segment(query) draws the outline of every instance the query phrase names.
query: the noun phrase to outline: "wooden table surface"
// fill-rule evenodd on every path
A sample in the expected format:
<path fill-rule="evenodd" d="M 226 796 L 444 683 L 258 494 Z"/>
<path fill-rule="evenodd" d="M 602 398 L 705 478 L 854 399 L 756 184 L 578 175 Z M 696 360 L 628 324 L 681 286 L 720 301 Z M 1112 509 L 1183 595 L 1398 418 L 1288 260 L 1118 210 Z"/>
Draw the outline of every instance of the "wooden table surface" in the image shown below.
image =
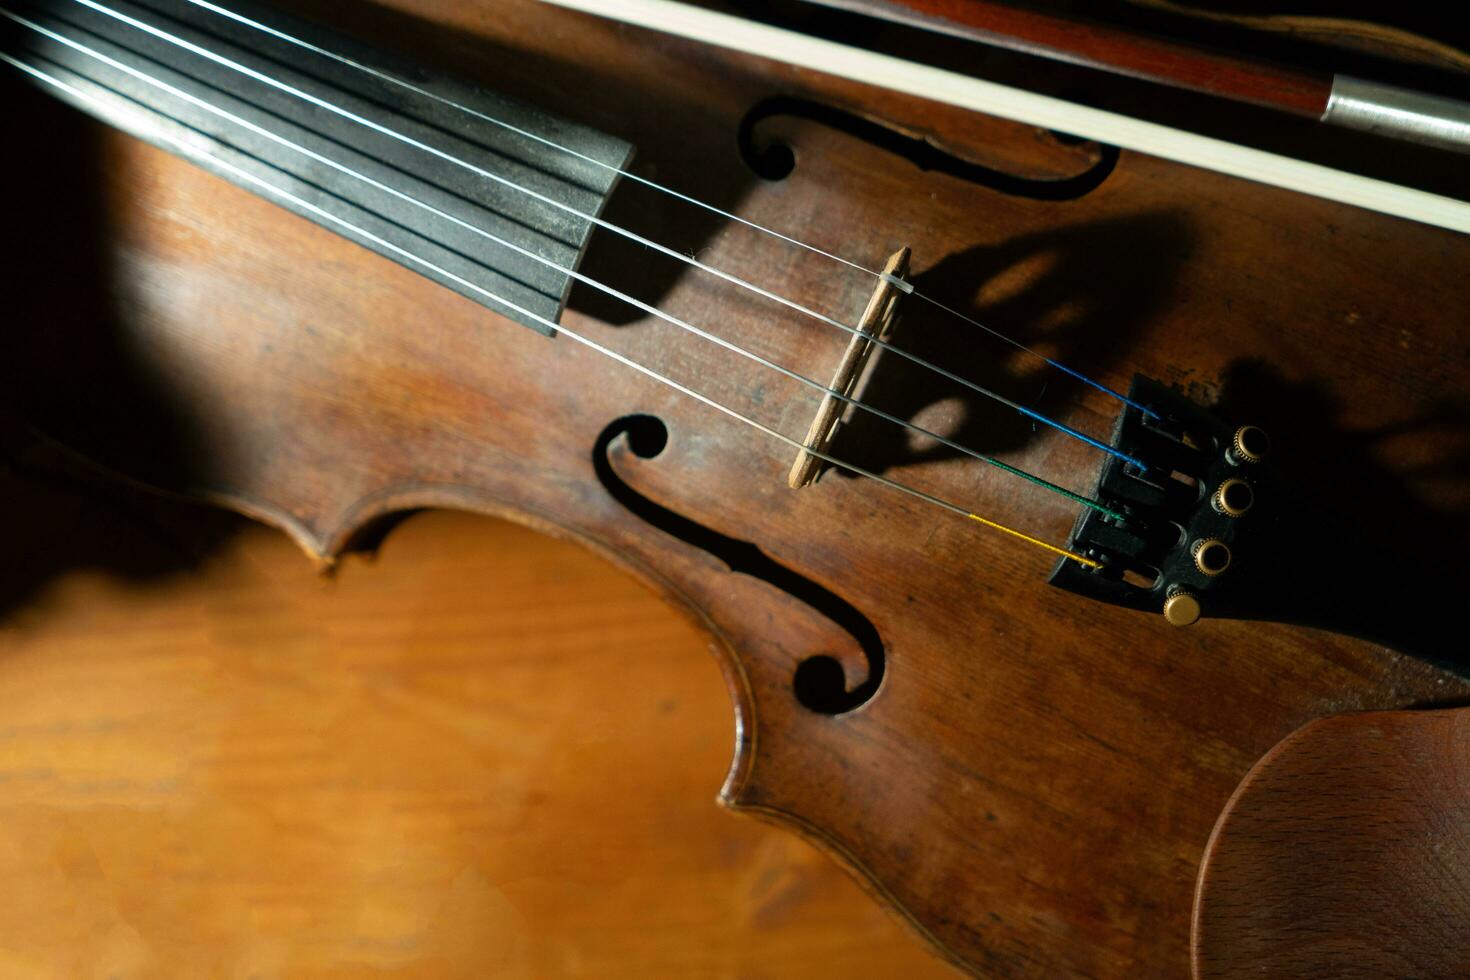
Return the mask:
<path fill-rule="evenodd" d="M 637 583 L 581 549 L 480 516 L 420 513 L 389 533 L 374 558 L 349 557 L 333 578 L 323 578 L 283 535 L 184 504 L 118 504 L 107 492 L 17 478 L 0 468 L 6 560 L 0 574 L 0 977 L 776 977 L 953 975 L 830 861 L 788 833 L 723 811 L 713 801 L 731 753 L 732 715 L 718 670 L 696 630 Z"/>

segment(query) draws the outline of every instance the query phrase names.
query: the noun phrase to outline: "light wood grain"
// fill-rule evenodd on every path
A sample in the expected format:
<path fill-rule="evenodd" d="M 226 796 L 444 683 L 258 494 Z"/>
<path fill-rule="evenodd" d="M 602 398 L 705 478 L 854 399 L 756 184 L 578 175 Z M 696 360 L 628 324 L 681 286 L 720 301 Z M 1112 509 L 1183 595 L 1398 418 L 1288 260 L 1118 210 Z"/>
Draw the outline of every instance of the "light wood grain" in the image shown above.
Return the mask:
<path fill-rule="evenodd" d="M 723 811 L 713 802 L 731 753 L 731 708 L 717 667 L 693 629 L 647 590 L 584 551 L 487 518 L 428 512 L 392 532 L 375 561 L 353 556 L 327 581 L 282 534 L 245 525 L 197 571 L 129 582 L 108 571 L 71 571 L 49 581 L 0 628 L 0 976 L 415 977 L 953 975 L 827 859 L 792 834 Z M 118 531 L 115 547 L 147 550 L 153 534 Z"/>

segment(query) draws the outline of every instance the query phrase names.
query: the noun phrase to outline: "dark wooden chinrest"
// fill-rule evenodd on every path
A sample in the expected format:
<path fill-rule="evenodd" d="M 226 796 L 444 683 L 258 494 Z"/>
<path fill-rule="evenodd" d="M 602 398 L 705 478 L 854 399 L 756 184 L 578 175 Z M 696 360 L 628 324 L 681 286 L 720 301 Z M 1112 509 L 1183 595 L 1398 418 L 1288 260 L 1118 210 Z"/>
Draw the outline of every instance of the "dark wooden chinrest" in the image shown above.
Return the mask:
<path fill-rule="evenodd" d="M 1208 844 L 1197 884 L 1192 939 L 1195 978 L 1325 977 L 1470 978 L 1470 708 L 1434 711 L 1345 714 L 1310 723 L 1277 745 L 1248 774 L 1224 809 Z"/>

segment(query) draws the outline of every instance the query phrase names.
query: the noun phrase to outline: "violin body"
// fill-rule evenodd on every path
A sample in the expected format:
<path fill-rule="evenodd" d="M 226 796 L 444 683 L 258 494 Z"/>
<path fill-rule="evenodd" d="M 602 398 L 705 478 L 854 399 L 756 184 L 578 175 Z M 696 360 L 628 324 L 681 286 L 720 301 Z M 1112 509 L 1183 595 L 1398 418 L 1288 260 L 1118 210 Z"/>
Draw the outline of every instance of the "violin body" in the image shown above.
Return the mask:
<path fill-rule="evenodd" d="M 258 197 L 17 86 L 19 118 L 64 151 L 6 163 L 30 189 L 11 216 L 27 239 L 6 265 L 12 298 L 5 383 L 15 409 L 56 440 L 134 480 L 216 501 L 281 528 L 326 563 L 397 512 L 441 506 L 501 515 L 601 551 L 668 597 L 706 630 L 729 684 L 737 739 L 722 802 L 815 840 L 955 965 L 989 976 L 1179 976 L 1188 973 L 1191 901 L 1201 858 L 1220 810 L 1257 759 L 1289 733 L 1323 714 L 1452 702 L 1470 693 L 1458 674 L 1359 640 L 1284 626 L 1207 621 L 1188 629 L 1045 587 L 1050 558 L 869 482 L 829 472 L 812 488 L 788 489 L 791 449 L 562 337 L 542 337 Z M 1121 390 L 1139 373 L 1270 430 L 1277 448 L 1335 508 L 1437 552 L 1467 543 L 1468 247 L 1458 235 L 1125 152 L 1098 187 L 1067 201 L 1012 194 L 937 171 L 819 120 L 791 115 L 764 120 L 762 139 L 791 146 L 795 166 L 779 181 L 753 175 L 736 142 L 752 106 L 792 97 L 839 108 L 1026 180 L 1060 180 L 1097 165 L 1099 148 L 772 62 L 699 46 L 530 2 L 452 5 L 398 0 L 391 7 L 311 2 L 297 8 L 367 42 L 597 128 L 637 146 L 636 171 L 875 268 L 900 247 L 912 248 L 915 283 Z M 737 342 L 825 380 L 848 339 L 638 251 L 592 245 L 585 271 L 629 283 Z M 562 322 L 729 404 L 761 404 L 798 435 L 816 411 L 813 394 L 644 317 L 610 314 L 598 297 L 575 293 Z M 861 310 L 872 282 L 623 186 L 607 214 L 778 290 Z M 1088 485 L 1098 465 L 1089 448 L 931 383 L 891 359 L 876 364 L 865 397 L 893 413 Z M 848 426 L 846 449 L 870 468 L 1000 507 L 1014 523 L 1061 541 L 1077 508 L 874 422 Z M 1038 366 L 965 327 L 913 318 L 898 325 L 895 342 L 1035 401 L 1075 428 L 1106 433 L 1117 406 L 1095 390 L 1048 381 Z M 797 675 L 818 654 L 836 659 L 848 691 L 883 671 L 875 692 L 850 710 L 797 690 Z M 620 664 L 606 662 L 607 697 L 619 698 Z M 1403 568 L 1364 567 L 1364 576 L 1415 574 Z M 813 691 L 833 679 L 810 667 Z"/>

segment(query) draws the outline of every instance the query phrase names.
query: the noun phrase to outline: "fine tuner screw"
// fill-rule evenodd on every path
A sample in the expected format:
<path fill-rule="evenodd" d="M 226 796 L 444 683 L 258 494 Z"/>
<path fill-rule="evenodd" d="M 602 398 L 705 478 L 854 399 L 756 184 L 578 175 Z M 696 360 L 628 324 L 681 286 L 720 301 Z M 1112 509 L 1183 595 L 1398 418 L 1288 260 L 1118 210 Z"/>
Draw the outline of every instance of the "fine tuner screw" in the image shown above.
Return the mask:
<path fill-rule="evenodd" d="M 1233 436 L 1231 445 L 1226 452 L 1226 458 L 1230 463 L 1238 465 L 1242 463 L 1258 463 L 1269 454 L 1271 447 L 1270 439 L 1266 432 L 1257 426 L 1243 425 L 1236 430 Z"/>
<path fill-rule="evenodd" d="M 1228 517 L 1237 518 L 1246 513 L 1254 505 L 1254 492 L 1250 484 L 1238 478 L 1231 477 L 1223 481 L 1213 494 L 1211 504 L 1216 511 Z"/>
<path fill-rule="evenodd" d="M 1195 541 L 1191 549 L 1195 566 L 1202 574 L 1212 577 L 1220 575 L 1229 568 L 1232 560 L 1232 552 L 1228 545 L 1215 538 L 1206 538 Z"/>
<path fill-rule="evenodd" d="M 1176 587 L 1170 590 L 1163 606 L 1163 614 L 1169 624 L 1176 627 L 1185 627 L 1196 623 L 1200 618 L 1202 610 L 1198 598 L 1190 592 Z"/>

